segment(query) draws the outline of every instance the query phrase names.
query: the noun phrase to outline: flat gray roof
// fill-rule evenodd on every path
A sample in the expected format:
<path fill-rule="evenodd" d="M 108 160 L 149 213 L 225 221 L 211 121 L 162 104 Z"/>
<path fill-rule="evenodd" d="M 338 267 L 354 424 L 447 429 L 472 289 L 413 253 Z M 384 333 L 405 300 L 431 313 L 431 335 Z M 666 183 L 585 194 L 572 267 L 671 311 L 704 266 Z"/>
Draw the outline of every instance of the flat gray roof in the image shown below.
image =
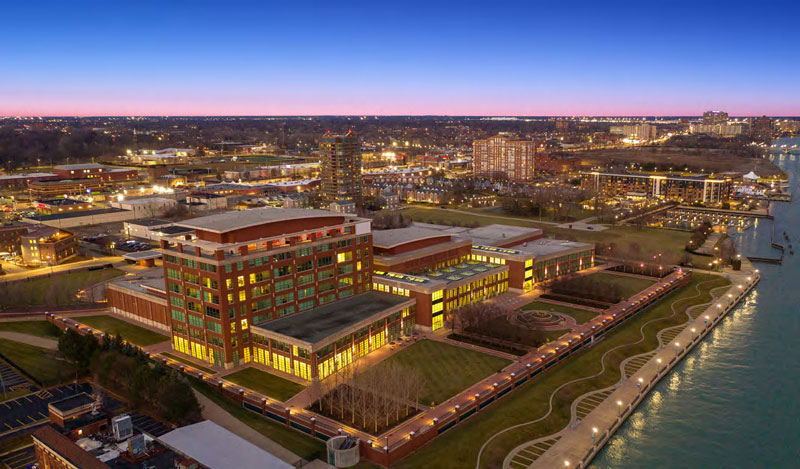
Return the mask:
<path fill-rule="evenodd" d="M 411 226 L 421 229 L 436 230 L 445 234 L 458 235 L 465 238 L 471 238 L 474 244 L 493 245 L 495 243 L 513 240 L 514 238 L 541 234 L 542 230 L 538 228 L 499 224 L 493 224 L 475 228 L 457 227 L 415 222 Z M 465 221 L 470 218 L 465 214 Z"/>
<path fill-rule="evenodd" d="M 323 210 L 309 209 L 289 209 L 270 207 L 265 207 L 246 210 L 234 211 L 186 220 L 175 224 L 177 225 L 200 230 L 223 233 L 261 224 L 299 218 L 340 217 L 352 218 L 356 216 Z"/>
<path fill-rule="evenodd" d="M 542 238 L 517 245 L 511 247 L 512 249 L 534 254 L 535 257 L 545 257 L 562 252 L 580 249 L 589 249 L 593 247 L 592 244 L 577 242 L 545 238 Z"/>
<path fill-rule="evenodd" d="M 166 293 L 165 281 L 163 277 L 159 277 L 155 278 L 112 281 L 110 284 L 148 294 L 153 294 L 151 289 Z"/>
<path fill-rule="evenodd" d="M 175 429 L 157 438 L 161 443 L 173 450 L 194 459 L 204 466 L 213 469 L 225 469 L 229 468 L 246 469 L 290 469 L 295 467 L 209 420 Z"/>
<path fill-rule="evenodd" d="M 373 245 L 387 248 L 410 242 L 434 237 L 449 236 L 453 236 L 453 234 L 434 229 L 418 226 L 413 224 L 408 227 L 402 228 L 383 230 L 377 230 L 373 231 Z"/>
<path fill-rule="evenodd" d="M 137 251 L 125 254 L 122 257 L 129 260 L 134 260 L 157 259 L 162 256 L 162 251 L 156 250 L 151 249 L 149 250 L 141 251 Z"/>
<path fill-rule="evenodd" d="M 359 322 L 370 318 L 386 310 L 400 305 L 410 300 L 409 298 L 375 291 L 365 293 L 323 305 L 304 312 L 265 322 L 255 325 L 256 327 L 299 340 L 313 344 L 317 343 Z"/>

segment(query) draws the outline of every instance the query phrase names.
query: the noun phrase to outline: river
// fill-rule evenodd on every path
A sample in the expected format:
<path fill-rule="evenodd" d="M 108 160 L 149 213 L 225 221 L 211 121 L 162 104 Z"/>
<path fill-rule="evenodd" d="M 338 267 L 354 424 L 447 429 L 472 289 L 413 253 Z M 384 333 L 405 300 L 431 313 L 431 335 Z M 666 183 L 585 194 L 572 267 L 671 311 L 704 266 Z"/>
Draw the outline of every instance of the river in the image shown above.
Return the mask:
<path fill-rule="evenodd" d="M 659 383 L 590 465 L 594 469 L 617 468 L 800 468 L 800 311 L 800 211 L 797 200 L 800 196 L 800 155 L 780 157 L 776 154 L 774 162 L 788 173 L 794 203 L 772 203 L 771 212 L 775 217 L 775 241 L 786 245 L 782 232 L 788 232 L 796 253 L 793 257 L 787 249 L 783 265 L 759 264 L 761 282 L 736 309 L 666 377 Z M 779 253 L 770 247 L 770 222 L 761 218 L 756 227 L 735 235 L 740 251 L 745 255 L 778 257 Z M 782 139 L 779 143 L 800 143 L 800 138 Z"/>

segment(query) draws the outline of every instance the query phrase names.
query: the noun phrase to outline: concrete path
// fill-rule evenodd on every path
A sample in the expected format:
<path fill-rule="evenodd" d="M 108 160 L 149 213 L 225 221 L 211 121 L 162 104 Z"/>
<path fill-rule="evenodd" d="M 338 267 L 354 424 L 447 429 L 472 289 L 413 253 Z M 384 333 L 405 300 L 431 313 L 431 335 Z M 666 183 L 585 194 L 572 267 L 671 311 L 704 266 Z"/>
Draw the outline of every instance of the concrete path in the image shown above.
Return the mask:
<path fill-rule="evenodd" d="M 203 418 L 210 420 L 264 450 L 290 464 L 294 464 L 301 460 L 300 457 L 252 428 L 230 414 L 221 407 L 202 394 L 196 391 L 193 391 L 202 407 L 202 414 Z"/>
<path fill-rule="evenodd" d="M 42 348 L 53 350 L 57 349 L 58 342 L 55 340 L 32 335 L 21 333 L 6 331 L 0 331 L 0 338 L 22 343 Z"/>

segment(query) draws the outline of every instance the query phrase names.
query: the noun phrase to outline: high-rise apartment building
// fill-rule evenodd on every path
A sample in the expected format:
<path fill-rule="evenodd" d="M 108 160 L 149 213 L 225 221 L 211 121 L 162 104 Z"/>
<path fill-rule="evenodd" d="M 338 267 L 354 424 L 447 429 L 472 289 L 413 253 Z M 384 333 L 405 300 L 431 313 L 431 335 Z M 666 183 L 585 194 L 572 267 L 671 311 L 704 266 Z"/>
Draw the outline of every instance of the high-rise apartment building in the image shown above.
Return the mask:
<path fill-rule="evenodd" d="M 771 138 L 774 127 L 774 120 L 768 116 L 758 117 L 752 120 L 752 135 L 756 138 L 767 139 Z"/>
<path fill-rule="evenodd" d="M 719 124 L 726 124 L 728 120 L 728 113 L 721 111 L 707 111 L 703 113 L 702 124 L 712 125 Z"/>
<path fill-rule="evenodd" d="M 473 169 L 475 176 L 491 178 L 505 178 L 512 181 L 528 181 L 534 178 L 535 157 L 537 146 L 537 142 L 512 138 L 498 135 L 482 140 L 474 140 L 473 145 Z"/>
<path fill-rule="evenodd" d="M 361 165 L 362 165 L 360 141 L 351 131 L 344 135 L 333 135 L 329 133 L 322 137 L 319 145 L 321 164 L 320 170 L 321 184 L 321 190 L 325 201 L 329 203 L 351 201 L 359 205 L 362 197 Z"/>

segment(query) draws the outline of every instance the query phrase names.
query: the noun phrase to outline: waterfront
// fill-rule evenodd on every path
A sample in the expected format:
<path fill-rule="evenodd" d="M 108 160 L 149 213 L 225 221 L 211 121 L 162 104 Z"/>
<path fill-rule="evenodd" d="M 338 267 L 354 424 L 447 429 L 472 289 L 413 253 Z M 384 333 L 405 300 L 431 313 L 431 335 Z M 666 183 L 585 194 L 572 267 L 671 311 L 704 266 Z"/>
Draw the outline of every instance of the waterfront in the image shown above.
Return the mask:
<path fill-rule="evenodd" d="M 757 288 L 696 348 L 661 382 L 621 428 L 590 466 L 597 469 L 615 467 L 645 468 L 664 467 L 795 467 L 800 456 L 800 408 L 796 401 L 800 351 L 796 346 L 800 325 L 800 254 L 791 256 L 787 250 L 783 265 L 759 264 L 763 279 Z M 746 255 L 773 257 L 780 254 L 770 248 L 770 224 L 760 220 L 757 227 L 735 235 L 741 252 Z M 783 230 L 789 233 L 796 248 L 800 243 L 800 213 L 795 204 L 773 203 L 771 212 L 776 216 L 776 238 L 782 239 Z M 775 163 L 788 173 L 793 196 L 800 192 L 800 156 L 775 158 Z M 800 138 L 783 141 L 798 143 Z"/>

